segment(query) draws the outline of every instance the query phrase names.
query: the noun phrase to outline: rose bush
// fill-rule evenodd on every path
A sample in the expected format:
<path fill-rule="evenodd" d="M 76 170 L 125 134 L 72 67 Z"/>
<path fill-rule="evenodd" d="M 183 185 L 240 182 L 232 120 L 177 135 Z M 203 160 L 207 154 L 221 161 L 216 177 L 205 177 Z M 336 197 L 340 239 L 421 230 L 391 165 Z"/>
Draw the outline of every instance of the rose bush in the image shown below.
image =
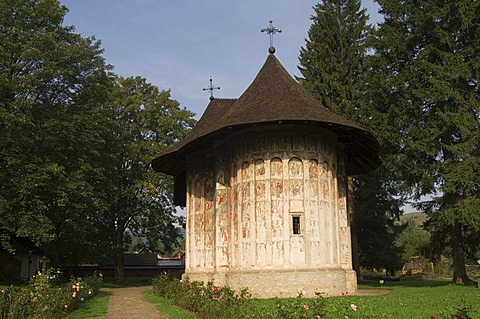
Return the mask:
<path fill-rule="evenodd" d="M 191 282 L 188 280 L 179 280 L 165 276 L 160 276 L 153 280 L 153 290 L 155 295 L 171 300 L 178 306 L 194 313 L 199 318 L 205 318 L 228 319 L 232 318 L 257 319 L 280 319 L 319 318 L 325 306 L 325 299 L 319 296 L 315 299 L 304 298 L 301 292 L 297 298 L 291 299 L 276 299 L 277 303 L 275 309 L 267 309 L 254 307 L 251 301 L 251 296 L 247 289 L 237 292 L 227 287 L 216 287 L 211 281 L 205 284 L 201 282 Z"/>
<path fill-rule="evenodd" d="M 47 319 L 56 318 L 64 318 L 66 313 L 78 308 L 80 304 L 92 298 L 97 293 L 101 286 L 101 277 L 96 275 L 82 279 L 83 278 L 71 278 L 67 284 L 59 284 L 57 281 L 60 273 L 51 271 L 43 274 L 39 273 L 31 279 L 28 285 L 24 287 L 13 287 L 0 291 L 0 318 L 4 319 L 31 318 Z"/>

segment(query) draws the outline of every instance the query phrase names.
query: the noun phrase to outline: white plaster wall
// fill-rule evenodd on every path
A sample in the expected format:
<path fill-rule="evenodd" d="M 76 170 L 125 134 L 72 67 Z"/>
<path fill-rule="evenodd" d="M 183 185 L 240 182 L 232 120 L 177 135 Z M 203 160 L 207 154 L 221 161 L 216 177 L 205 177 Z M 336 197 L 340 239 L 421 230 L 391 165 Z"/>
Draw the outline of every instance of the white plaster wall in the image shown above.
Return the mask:
<path fill-rule="evenodd" d="M 329 269 L 340 269 L 351 271 L 350 231 L 346 206 L 346 177 L 344 173 L 344 157 L 334 135 L 325 130 L 306 127 L 302 130 L 287 129 L 253 132 L 231 137 L 214 150 L 200 152 L 192 155 L 187 172 L 187 254 L 186 273 L 201 278 L 215 278 L 223 283 L 234 280 L 237 284 L 242 272 L 270 270 L 289 271 Z M 300 218 L 300 234 L 293 234 L 292 215 Z M 344 282 L 338 285 L 344 288 L 357 284 Z M 351 278 L 340 273 L 336 273 L 336 278 Z M 235 277 L 227 275 L 235 272 Z"/>

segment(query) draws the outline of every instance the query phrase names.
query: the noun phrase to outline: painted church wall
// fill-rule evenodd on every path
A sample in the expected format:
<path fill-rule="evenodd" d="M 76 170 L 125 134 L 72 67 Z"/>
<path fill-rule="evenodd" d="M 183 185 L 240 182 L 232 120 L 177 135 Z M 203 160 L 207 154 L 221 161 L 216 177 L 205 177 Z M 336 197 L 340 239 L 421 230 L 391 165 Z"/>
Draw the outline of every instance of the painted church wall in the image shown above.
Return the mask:
<path fill-rule="evenodd" d="M 336 137 L 328 131 L 306 128 L 302 132 L 284 130 L 253 133 L 233 137 L 225 142 L 226 148 L 215 149 L 215 154 L 200 153 L 192 155 L 187 174 L 187 271 L 270 269 L 341 267 L 351 270 L 350 238 L 347 214 L 343 156 L 337 154 Z"/>

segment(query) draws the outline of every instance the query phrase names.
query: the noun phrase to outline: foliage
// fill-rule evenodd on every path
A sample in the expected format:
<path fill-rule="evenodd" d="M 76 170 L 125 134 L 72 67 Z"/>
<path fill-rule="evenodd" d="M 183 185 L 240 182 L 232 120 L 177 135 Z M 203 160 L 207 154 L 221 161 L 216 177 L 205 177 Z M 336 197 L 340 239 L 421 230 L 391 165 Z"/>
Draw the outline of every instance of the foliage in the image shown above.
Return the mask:
<path fill-rule="evenodd" d="M 393 196 L 397 193 L 389 171 L 381 167 L 375 171 L 355 178 L 355 197 L 354 212 L 352 220 L 352 228 L 358 235 L 358 240 L 360 263 L 364 268 L 371 269 L 386 269 L 388 273 L 393 274 L 402 267 L 401 256 L 401 251 L 395 244 L 396 239 L 401 232 L 403 227 L 395 222 L 401 213 L 399 208 L 401 201 Z"/>
<path fill-rule="evenodd" d="M 429 244 L 430 238 L 429 233 L 425 230 L 418 226 L 413 222 L 409 222 L 396 239 L 395 242 L 396 246 L 400 248 L 402 252 L 402 260 L 407 261 L 411 257 L 418 256 L 431 257 L 430 242 Z"/>
<path fill-rule="evenodd" d="M 92 37 L 84 38 L 75 33 L 73 26 L 62 26 L 67 9 L 56 0 L 0 0 L 0 247 L 14 253 L 10 238 L 25 237 L 41 248 L 54 264 L 75 264 L 79 262 L 110 258 L 114 249 L 118 257 L 124 252 L 124 232 L 146 239 L 146 244 L 153 251 L 162 243 L 165 251 L 169 251 L 177 240 L 178 230 L 183 224 L 183 219 L 177 217 L 171 199 L 171 179 L 161 174 L 154 173 L 149 162 L 168 146 L 182 138 L 194 123 L 192 113 L 179 107 L 178 102 L 170 99 L 170 91 L 161 91 L 141 78 L 119 78 L 110 73 L 110 66 L 105 64 L 99 42 Z"/>
<path fill-rule="evenodd" d="M 111 237 L 115 247 L 117 276 L 117 280 L 122 281 L 121 258 L 125 249 L 124 234 L 128 230 L 128 234 L 146 239 L 145 245 L 152 251 L 157 251 L 161 241 L 166 252 L 171 251 L 178 238 L 178 228 L 184 224 L 183 218 L 176 215 L 176 209 L 172 201 L 173 193 L 173 180 L 166 175 L 154 172 L 150 165 L 151 160 L 168 147 L 182 138 L 194 123 L 193 113 L 179 107 L 179 102 L 170 99 L 170 91 L 162 91 L 142 78 L 138 77 L 125 78 L 116 77 L 111 108 L 113 112 L 112 125 L 113 139 L 107 154 L 115 154 L 110 165 L 111 187 L 109 191 L 109 202 L 107 209 L 110 221 Z"/>
<path fill-rule="evenodd" d="M 371 60 L 372 75 L 369 79 L 373 122 L 389 127 L 388 140 L 384 140 L 390 151 L 383 161 L 404 183 L 405 189 L 413 192 L 415 200 L 424 195 L 437 194 L 431 199 L 418 206 L 430 216 L 426 227 L 432 234 L 432 239 L 444 247 L 450 244 L 454 265 L 454 283 L 471 283 L 465 272 L 465 254 L 476 250 L 479 244 L 480 216 L 479 180 L 480 162 L 478 155 L 479 148 L 480 100 L 478 95 L 480 62 L 478 58 L 480 50 L 479 33 L 480 13 L 478 1 L 452 0 L 440 2 L 432 0 L 414 1 L 383 0 L 378 2 L 385 19 L 372 39 L 375 54 Z"/>
<path fill-rule="evenodd" d="M 9 290 L 2 290 L 0 294 L 0 312 L 1 318 L 9 319 L 10 318 L 43 318 L 47 319 L 56 318 L 64 318 L 65 314 L 79 307 L 79 305 L 91 299 L 99 291 L 101 284 L 101 277 L 97 276 L 88 277 L 83 279 L 79 278 L 71 278 L 67 284 L 59 285 L 54 284 L 60 274 L 49 271 L 47 273 L 34 276 L 27 287 L 16 287 Z"/>
<path fill-rule="evenodd" d="M 101 152 L 104 145 L 106 113 L 102 106 L 106 100 L 111 86 L 108 77 L 108 67 L 101 56 L 100 43 L 93 38 L 84 38 L 74 32 L 73 27 L 61 25 L 67 9 L 56 0 L 0 0 L 0 246 L 12 252 L 10 237 L 26 237 L 52 255 L 52 260 L 89 255 L 98 247 L 91 240 L 103 238 L 104 231 L 99 226 L 97 212 L 101 210 L 103 189 L 102 182 L 105 177 L 102 167 L 103 158 Z"/>
<path fill-rule="evenodd" d="M 361 89 L 365 54 L 367 49 L 365 43 L 370 27 L 367 23 L 368 17 L 366 10 L 360 8 L 361 4 L 360 0 L 327 0 L 314 6 L 315 13 L 311 18 L 313 22 L 309 29 L 305 47 L 301 48 L 299 60 L 301 65 L 299 69 L 304 77 L 299 79 L 300 83 L 318 99 L 325 107 L 352 120 L 358 119 L 358 110 L 360 106 L 362 93 Z"/>
<path fill-rule="evenodd" d="M 454 308 L 450 314 L 442 314 L 441 317 L 437 317 L 440 319 L 457 318 L 469 319 L 473 319 L 473 317 L 471 315 L 473 314 L 471 305 L 470 307 Z M 432 316 L 431 319 L 435 319 L 437 318 Z"/>
<path fill-rule="evenodd" d="M 277 314 L 276 314 L 275 318 L 284 319 L 290 319 L 313 318 L 320 318 L 324 311 L 326 304 L 326 300 L 319 295 L 316 299 L 308 299 L 304 298 L 301 291 L 298 296 L 294 299 L 278 299 L 276 309 Z"/>
<path fill-rule="evenodd" d="M 166 275 L 155 278 L 153 282 L 153 291 L 156 295 L 173 300 L 175 304 L 194 313 L 200 318 L 216 318 L 221 319 L 234 318 L 239 314 L 249 312 L 247 307 L 250 295 L 246 289 L 237 293 L 227 287 L 215 287 L 211 281 L 206 284 L 202 282 L 195 282 L 183 281 L 176 279 L 172 279 Z"/>

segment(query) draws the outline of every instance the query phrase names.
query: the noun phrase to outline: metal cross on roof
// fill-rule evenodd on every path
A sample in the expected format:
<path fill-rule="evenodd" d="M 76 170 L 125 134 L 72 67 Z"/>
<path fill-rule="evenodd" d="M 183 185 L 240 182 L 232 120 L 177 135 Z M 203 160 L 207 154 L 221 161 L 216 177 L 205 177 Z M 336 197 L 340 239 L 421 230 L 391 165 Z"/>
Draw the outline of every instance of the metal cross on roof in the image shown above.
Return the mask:
<path fill-rule="evenodd" d="M 213 94 L 214 90 L 218 90 L 221 88 L 219 87 L 214 87 L 213 84 L 211 76 L 210 79 L 210 86 L 207 88 L 203 88 L 203 91 L 205 91 L 209 90 L 210 92 L 210 100 L 214 100 L 214 98 Z"/>
<path fill-rule="evenodd" d="M 275 49 L 273 45 L 273 37 L 276 32 L 281 33 L 282 31 L 282 29 L 277 28 L 273 26 L 273 20 L 269 20 L 269 25 L 267 28 L 263 28 L 262 27 L 261 32 L 267 32 L 270 38 L 270 43 L 269 52 L 270 54 L 274 54 L 275 53 Z"/>

